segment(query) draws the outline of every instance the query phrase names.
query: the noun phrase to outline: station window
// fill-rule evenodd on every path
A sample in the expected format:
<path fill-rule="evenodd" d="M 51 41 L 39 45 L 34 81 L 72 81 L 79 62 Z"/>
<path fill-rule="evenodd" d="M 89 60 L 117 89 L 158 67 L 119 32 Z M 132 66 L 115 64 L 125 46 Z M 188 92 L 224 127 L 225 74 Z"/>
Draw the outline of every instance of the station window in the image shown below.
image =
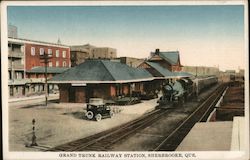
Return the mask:
<path fill-rule="evenodd" d="M 63 53 L 63 58 L 66 58 L 66 51 L 61 52 Z"/>
<path fill-rule="evenodd" d="M 56 67 L 60 66 L 59 65 L 59 61 L 56 61 Z"/>
<path fill-rule="evenodd" d="M 40 55 L 44 55 L 44 48 L 40 48 Z"/>
<path fill-rule="evenodd" d="M 56 57 L 59 57 L 59 50 L 56 50 Z"/>
<path fill-rule="evenodd" d="M 34 56 L 35 54 L 35 47 L 31 47 L 31 55 Z"/>

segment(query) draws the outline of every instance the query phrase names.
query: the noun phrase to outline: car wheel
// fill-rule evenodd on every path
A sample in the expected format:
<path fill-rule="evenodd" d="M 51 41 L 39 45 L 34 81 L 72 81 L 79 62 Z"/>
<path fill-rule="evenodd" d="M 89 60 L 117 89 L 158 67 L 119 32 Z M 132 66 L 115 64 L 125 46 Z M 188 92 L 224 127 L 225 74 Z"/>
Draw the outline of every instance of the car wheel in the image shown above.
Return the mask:
<path fill-rule="evenodd" d="M 100 121 L 102 118 L 101 114 L 97 114 L 95 117 L 96 121 Z"/>
<path fill-rule="evenodd" d="M 92 111 L 88 111 L 86 114 L 86 117 L 89 119 L 93 119 L 94 115 Z"/>

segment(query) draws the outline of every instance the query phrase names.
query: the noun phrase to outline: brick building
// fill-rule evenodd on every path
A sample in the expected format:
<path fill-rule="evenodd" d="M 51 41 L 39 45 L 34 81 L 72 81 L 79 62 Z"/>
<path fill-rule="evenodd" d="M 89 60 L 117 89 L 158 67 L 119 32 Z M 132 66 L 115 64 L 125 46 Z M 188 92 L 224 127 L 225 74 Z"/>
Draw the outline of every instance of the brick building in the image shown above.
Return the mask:
<path fill-rule="evenodd" d="M 25 94 L 25 85 L 26 81 L 24 80 L 25 72 L 25 67 L 24 63 L 25 59 L 24 52 L 24 44 L 19 42 L 10 42 L 9 40 L 8 47 L 8 77 L 9 95 L 12 96 L 21 96 Z"/>
<path fill-rule="evenodd" d="M 182 69 L 183 71 L 191 73 L 194 75 L 201 76 L 213 75 L 217 75 L 218 76 L 220 72 L 219 69 L 220 68 L 214 67 L 198 66 L 184 66 Z"/>
<path fill-rule="evenodd" d="M 120 58 L 116 58 L 115 61 L 117 61 L 121 63 L 126 64 L 131 67 L 137 68 L 140 64 L 144 62 L 144 59 L 135 58 L 131 57 L 118 57 Z"/>
<path fill-rule="evenodd" d="M 93 48 L 91 55 L 90 53 L 90 58 L 95 59 L 113 59 L 117 57 L 116 49 L 108 47 L 96 47 L 98 48 Z"/>
<path fill-rule="evenodd" d="M 167 69 L 172 72 L 176 72 L 181 71 L 183 66 L 181 65 L 180 60 L 179 51 L 174 51 L 162 52 L 158 49 L 157 48 L 155 52 L 151 52 L 151 55 L 148 61 L 153 62 L 155 62 L 159 64 L 163 67 Z"/>
<path fill-rule="evenodd" d="M 71 66 L 73 67 L 77 65 L 78 65 L 83 62 L 87 59 L 89 59 L 91 55 L 89 54 L 92 52 L 93 48 L 97 48 L 96 47 L 89 44 L 85 44 L 87 45 L 79 45 L 71 46 L 70 48 L 70 52 Z"/>
<path fill-rule="evenodd" d="M 68 70 L 63 73 L 52 78 L 49 82 L 54 84 L 58 84 L 60 93 L 60 102 L 88 102 L 89 98 L 102 98 L 107 100 L 111 100 L 116 98 L 119 96 L 127 96 L 131 95 L 133 91 L 136 92 L 144 92 L 144 84 L 149 81 L 153 81 L 153 76 L 145 70 L 141 69 L 133 68 L 121 63 L 107 60 L 86 60 L 85 62 L 75 67 Z"/>
<path fill-rule="evenodd" d="M 86 45 L 75 45 L 70 47 L 71 57 L 70 56 L 72 67 L 81 64 L 79 63 L 83 63 L 86 59 L 113 59 L 117 57 L 116 49 L 108 47 L 98 47 L 88 44 L 84 44 Z"/>
<path fill-rule="evenodd" d="M 50 54 L 50 61 L 48 65 L 49 76 L 52 77 L 54 75 L 62 72 L 70 67 L 70 50 L 68 46 L 52 43 L 37 41 L 18 38 L 8 38 L 8 53 L 9 89 L 9 96 L 14 97 L 26 96 L 34 94 L 40 94 L 44 93 L 44 72 L 40 72 L 45 69 L 45 64 L 42 62 L 41 57 L 44 53 L 46 54 Z M 36 72 L 38 67 L 40 70 Z M 53 88 L 55 86 L 50 86 Z"/>

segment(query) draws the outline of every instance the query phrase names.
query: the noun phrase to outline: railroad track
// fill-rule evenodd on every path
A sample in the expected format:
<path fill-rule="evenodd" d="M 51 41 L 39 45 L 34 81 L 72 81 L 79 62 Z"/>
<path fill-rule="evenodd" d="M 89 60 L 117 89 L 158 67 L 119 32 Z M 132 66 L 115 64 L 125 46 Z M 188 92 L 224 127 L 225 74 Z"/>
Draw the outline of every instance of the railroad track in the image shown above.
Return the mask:
<path fill-rule="evenodd" d="M 157 109 L 137 119 L 130 122 L 114 128 L 96 134 L 85 138 L 80 139 L 52 148 L 46 151 L 106 151 L 111 150 L 111 146 L 115 143 L 133 134 L 134 134 L 140 130 L 154 123 L 158 120 L 166 113 L 169 111 L 167 110 L 163 110 Z"/>
<path fill-rule="evenodd" d="M 226 88 L 227 85 L 226 84 L 222 84 L 204 101 L 198 106 L 196 110 L 183 121 L 182 121 L 180 125 L 160 143 L 154 150 L 155 151 L 174 151 L 178 146 L 191 129 L 197 122 L 202 122 L 206 121 L 213 108 L 219 99 Z"/>

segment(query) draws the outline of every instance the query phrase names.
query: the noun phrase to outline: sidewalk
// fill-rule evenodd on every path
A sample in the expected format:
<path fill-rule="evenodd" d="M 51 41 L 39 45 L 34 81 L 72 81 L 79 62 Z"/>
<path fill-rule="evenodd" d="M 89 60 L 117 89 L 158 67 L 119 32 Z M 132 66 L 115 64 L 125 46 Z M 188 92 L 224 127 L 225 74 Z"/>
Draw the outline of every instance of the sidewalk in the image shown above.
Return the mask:
<path fill-rule="evenodd" d="M 116 106 L 122 109 L 122 113 L 127 114 L 137 114 L 141 115 L 151 111 L 155 109 L 155 107 L 157 104 L 157 102 L 158 98 L 154 99 L 148 100 L 143 101 L 140 103 L 132 105 L 118 106 Z"/>
<path fill-rule="evenodd" d="M 35 96 L 25 97 L 13 98 L 9 98 L 8 101 L 9 103 L 23 101 L 31 100 L 40 99 L 45 99 L 45 95 L 43 94 L 44 95 Z M 59 98 L 59 94 L 49 94 L 48 97 L 49 100 L 54 99 L 55 99 Z"/>

